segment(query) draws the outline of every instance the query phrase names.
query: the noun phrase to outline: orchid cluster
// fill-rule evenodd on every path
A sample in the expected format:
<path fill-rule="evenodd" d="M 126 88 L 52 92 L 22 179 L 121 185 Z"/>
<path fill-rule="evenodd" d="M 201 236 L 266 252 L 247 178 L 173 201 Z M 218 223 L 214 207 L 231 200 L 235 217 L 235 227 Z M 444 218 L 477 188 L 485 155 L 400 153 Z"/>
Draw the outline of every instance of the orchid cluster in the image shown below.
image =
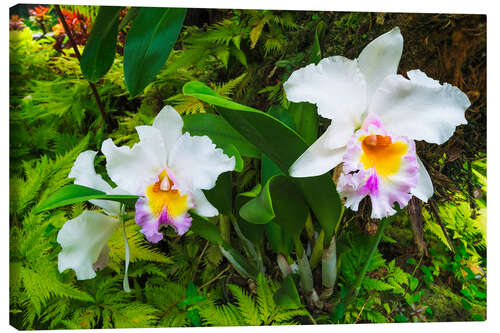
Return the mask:
<path fill-rule="evenodd" d="M 441 84 L 418 69 L 407 72 L 408 79 L 396 73 L 403 49 L 403 37 L 397 27 L 375 39 L 364 48 L 358 58 L 353 60 L 338 56 L 323 59 L 316 65 L 312 64 L 293 72 L 284 86 L 288 99 L 293 102 L 309 102 L 317 105 L 318 114 L 333 121 L 327 129 L 290 168 L 290 175 L 296 177 L 308 177 L 320 175 L 339 165 L 341 172 L 337 185 L 338 192 L 346 199 L 345 206 L 356 211 L 362 198 L 369 196 L 372 204 L 371 217 L 380 219 L 395 214 L 394 203 L 398 203 L 401 208 L 405 207 L 413 195 L 425 202 L 433 195 L 433 186 L 428 173 L 416 153 L 414 140 L 423 140 L 431 143 L 442 144 L 450 138 L 459 124 L 466 124 L 465 111 L 470 105 L 468 97 L 456 87 L 446 83 Z"/>
<path fill-rule="evenodd" d="M 284 85 L 288 100 L 295 102 L 308 102 L 316 104 L 318 115 L 333 120 L 327 129 L 290 167 L 289 174 L 293 177 L 310 177 L 322 175 L 337 167 L 341 170 L 336 186 L 347 207 L 357 211 L 362 199 L 368 196 L 371 201 L 371 217 L 378 219 L 394 215 L 396 202 L 401 209 L 407 205 L 413 195 L 426 202 L 433 194 L 433 186 L 429 175 L 416 153 L 415 139 L 440 144 L 449 139 L 458 125 L 467 123 L 464 114 L 470 103 L 466 95 L 456 87 L 446 83 L 442 84 L 418 70 L 409 71 L 406 78 L 396 73 L 404 45 L 399 28 L 395 28 L 367 44 L 357 59 L 352 60 L 339 56 L 329 57 L 293 72 Z M 183 120 L 174 108 L 166 106 L 159 113 L 151 126 L 136 126 L 140 141 L 131 148 L 125 146 L 117 147 L 111 139 L 104 140 L 101 150 L 106 158 L 106 172 L 117 187 L 110 186 L 94 169 L 95 151 L 84 151 L 77 159 L 69 175 L 77 184 L 96 189 L 109 194 L 126 194 L 140 196 L 135 205 L 135 221 L 148 241 L 156 243 L 163 239 L 161 227 L 172 226 L 180 236 L 190 229 L 192 219 L 190 210 L 203 217 L 218 216 L 218 211 L 206 198 L 203 191 L 213 188 L 219 175 L 235 169 L 235 157 L 230 158 L 206 136 L 192 136 L 188 133 L 182 134 Z M 107 241 L 122 221 L 120 203 L 102 200 L 91 200 L 92 204 L 103 209 L 104 214 L 96 211 L 87 211 L 66 223 L 60 231 L 57 239 L 63 248 L 59 258 L 59 270 L 73 269 L 78 279 L 89 279 L 95 277 L 95 270 L 107 265 Z"/>
<path fill-rule="evenodd" d="M 104 141 L 101 150 L 105 156 L 107 174 L 117 186 L 113 188 L 94 170 L 95 151 L 85 151 L 78 156 L 69 175 L 76 184 L 96 189 L 109 194 L 130 194 L 142 196 L 136 202 L 135 222 L 142 227 L 141 231 L 150 242 L 156 243 L 163 238 L 161 227 L 172 226 L 180 236 L 186 233 L 191 224 L 190 209 L 201 216 L 210 217 L 218 215 L 218 211 L 206 198 L 202 190 L 208 190 L 215 186 L 216 180 L 221 173 L 233 170 L 235 166 L 235 158 L 226 156 L 207 136 L 192 136 L 188 133 L 182 134 L 183 121 L 180 115 L 171 106 L 165 106 L 155 118 L 152 126 L 138 126 L 136 129 L 141 140 L 131 148 L 125 146 L 117 147 L 111 139 Z M 103 209 L 106 214 L 94 211 L 85 211 L 77 217 L 65 223 L 58 235 L 57 240 L 62 247 L 58 263 L 60 272 L 70 268 L 74 270 L 78 279 L 90 279 L 96 276 L 95 270 L 105 267 L 109 260 L 107 243 L 112 234 L 120 225 L 121 214 L 120 203 L 104 200 L 90 200 L 92 204 Z"/>

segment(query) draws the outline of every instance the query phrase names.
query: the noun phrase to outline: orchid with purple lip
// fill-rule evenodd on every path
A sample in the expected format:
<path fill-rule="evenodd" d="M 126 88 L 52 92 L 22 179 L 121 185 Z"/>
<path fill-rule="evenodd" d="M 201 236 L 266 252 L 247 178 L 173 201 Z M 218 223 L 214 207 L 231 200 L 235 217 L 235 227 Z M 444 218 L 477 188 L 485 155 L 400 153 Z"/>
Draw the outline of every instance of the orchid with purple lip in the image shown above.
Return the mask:
<path fill-rule="evenodd" d="M 226 156 L 221 149 L 216 147 L 207 136 L 192 136 L 188 133 L 182 134 L 183 121 L 177 111 L 170 106 L 165 106 L 156 117 L 152 126 L 136 126 L 140 141 L 131 148 L 125 146 L 117 147 L 110 138 L 103 142 L 101 150 L 106 157 L 106 169 L 109 176 L 118 187 L 130 194 L 143 196 L 137 200 L 135 222 L 142 227 L 141 231 L 150 242 L 156 243 L 163 238 L 160 227 L 169 225 L 175 229 L 179 235 L 183 235 L 191 225 L 191 218 L 188 212 L 191 209 L 201 216 L 210 217 L 218 215 L 218 210 L 209 203 L 202 190 L 207 190 L 213 188 L 220 173 L 235 170 L 235 158 Z"/>
<path fill-rule="evenodd" d="M 428 173 L 416 154 L 414 140 L 422 140 L 432 143 L 442 144 L 450 138 L 458 125 L 466 124 L 465 111 L 470 105 L 468 97 L 456 87 L 447 83 L 441 84 L 418 69 L 407 72 L 408 78 L 396 74 L 403 48 L 403 37 L 397 27 L 372 41 L 363 49 L 358 59 L 352 60 L 339 56 L 322 59 L 317 65 L 311 64 L 294 72 L 284 84 L 287 97 L 291 102 L 309 102 L 317 105 L 318 114 L 333 121 L 326 131 L 294 162 L 289 171 L 292 177 L 307 177 L 321 175 L 343 162 L 337 189 L 346 200 L 344 205 L 356 211 L 360 202 L 364 197 L 369 196 L 372 204 L 371 218 L 382 218 L 395 214 L 393 206 L 396 201 L 402 209 L 413 195 L 426 202 L 433 194 L 433 186 Z"/>
<path fill-rule="evenodd" d="M 86 186 L 111 194 L 129 194 L 142 196 L 136 202 L 135 222 L 142 227 L 141 231 L 150 242 L 156 243 L 164 237 L 159 229 L 163 226 L 172 226 L 180 236 L 187 232 L 191 224 L 189 209 L 204 217 L 218 216 L 218 211 L 206 198 L 202 191 L 213 188 L 219 175 L 235 169 L 235 158 L 226 156 L 207 136 L 192 136 L 188 133 L 182 134 L 183 120 L 174 108 L 166 105 L 159 113 L 151 126 L 136 126 L 140 141 L 131 148 L 125 146 L 117 147 L 111 139 L 104 140 L 101 149 L 106 158 L 106 169 L 110 178 L 118 186 L 113 188 L 95 172 L 94 165 L 95 151 L 85 151 L 79 155 L 69 175 L 70 178 L 75 178 L 75 184 Z M 79 216 L 65 223 L 58 235 L 57 240 L 63 248 L 59 256 L 59 268 L 61 272 L 68 268 L 75 270 L 78 279 L 89 279 L 95 277 L 95 269 L 102 268 L 107 264 L 108 240 L 120 224 L 120 203 L 103 200 L 91 200 L 90 202 L 104 210 L 108 215 L 95 211 L 85 211 Z"/>

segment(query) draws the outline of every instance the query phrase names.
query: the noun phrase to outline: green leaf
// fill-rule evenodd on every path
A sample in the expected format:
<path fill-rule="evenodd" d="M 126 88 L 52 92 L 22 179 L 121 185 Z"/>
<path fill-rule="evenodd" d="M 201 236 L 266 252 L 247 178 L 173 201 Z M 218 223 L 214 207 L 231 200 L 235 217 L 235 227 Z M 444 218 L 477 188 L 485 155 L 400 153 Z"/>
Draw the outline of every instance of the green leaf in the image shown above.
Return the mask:
<path fill-rule="evenodd" d="M 228 215 L 232 213 L 232 176 L 230 171 L 222 174 L 217 178 L 216 184 L 213 189 L 203 191 L 205 195 L 209 202 L 217 208 L 221 214 Z"/>
<path fill-rule="evenodd" d="M 254 265 L 253 265 L 236 250 L 227 244 L 223 244 L 218 246 L 221 251 L 226 258 L 237 271 L 243 276 L 247 278 L 255 279 L 258 273 L 258 272 Z"/>
<path fill-rule="evenodd" d="M 122 7 L 117 7 L 101 6 L 97 17 L 94 23 L 87 43 L 81 57 L 80 64 L 82 72 L 85 78 L 91 82 L 95 82 L 104 76 L 112 66 L 115 56 L 117 39 L 119 15 Z"/>
<path fill-rule="evenodd" d="M 406 262 L 407 264 L 412 265 L 416 265 L 417 262 L 416 261 L 414 258 L 409 258 Z"/>
<path fill-rule="evenodd" d="M 276 253 L 281 253 L 289 256 L 294 242 L 292 236 L 288 233 L 284 231 L 282 227 L 278 224 L 272 221 L 264 225 L 266 233 L 267 238 L 271 246 Z"/>
<path fill-rule="evenodd" d="M 410 277 L 409 282 L 409 286 L 411 291 L 413 291 L 417 288 L 418 284 L 418 279 L 414 277 Z"/>
<path fill-rule="evenodd" d="M 228 143 L 228 144 L 221 147 L 221 148 L 228 157 L 233 157 L 234 155 L 235 161 L 235 166 L 234 171 L 239 172 L 243 170 L 244 166 L 244 162 L 242 157 L 238 150 L 232 143 Z"/>
<path fill-rule="evenodd" d="M 292 277 L 290 273 L 284 280 L 281 286 L 274 295 L 274 299 L 277 304 L 286 309 L 294 309 L 298 308 L 302 306 L 299 295 Z"/>
<path fill-rule="evenodd" d="M 255 145 L 261 152 L 265 154 L 287 175 L 289 168 L 308 147 L 299 135 L 293 129 L 269 115 L 253 108 L 230 101 L 216 94 L 212 89 L 200 82 L 193 81 L 185 84 L 183 90 L 185 95 L 193 96 L 205 102 L 213 104 L 219 107 L 218 111 L 240 134 Z M 341 207 L 340 199 L 332 180 L 328 173 L 317 177 L 297 178 L 293 180 L 301 190 L 308 204 L 325 232 L 325 243 L 329 244 L 340 215 Z"/>
<path fill-rule="evenodd" d="M 83 186 L 74 184 L 70 184 L 62 188 L 57 191 L 43 202 L 38 205 L 38 206 L 33 212 L 38 213 L 42 211 L 76 203 L 95 199 L 108 200 L 120 202 L 129 205 L 134 205 L 139 196 L 133 195 L 108 195 L 104 192 Z"/>
<path fill-rule="evenodd" d="M 202 217 L 201 217 L 194 213 L 190 212 L 192 218 L 192 222 L 190 230 L 199 236 L 211 242 L 218 244 L 222 244 L 222 240 L 219 229 L 216 225 Z"/>
<path fill-rule="evenodd" d="M 282 227 L 294 237 L 299 235 L 304 227 L 308 214 L 308 209 L 302 194 L 293 181 L 291 177 L 280 175 L 275 175 L 268 181 L 259 195 L 244 205 L 240 210 L 240 215 L 246 220 L 252 223 L 260 224 L 264 224 L 273 220 Z"/>
<path fill-rule="evenodd" d="M 317 64 L 321 59 L 321 50 L 319 41 L 320 37 L 318 36 L 324 34 L 324 31 L 326 27 L 326 24 L 322 21 L 320 21 L 317 26 L 315 32 L 314 40 L 313 44 L 309 58 L 309 62 L 312 63 Z"/>
<path fill-rule="evenodd" d="M 126 25 L 136 17 L 139 12 L 140 7 L 130 7 L 127 11 L 126 15 L 124 17 L 120 23 L 118 29 L 119 31 L 123 29 Z"/>
<path fill-rule="evenodd" d="M 343 303 L 344 302 L 339 302 L 335 307 L 333 311 L 333 313 L 331 317 L 332 321 L 336 322 L 340 320 L 344 317 L 345 313 L 345 307 Z"/>
<path fill-rule="evenodd" d="M 189 310 L 187 315 L 189 320 L 193 327 L 201 327 L 201 320 L 198 309 L 193 309 Z"/>
<path fill-rule="evenodd" d="M 318 117 L 315 105 L 305 102 L 301 103 L 291 103 L 289 107 L 289 111 L 292 116 L 296 128 L 298 133 L 304 140 L 309 146 L 317 140 L 318 134 Z"/>
<path fill-rule="evenodd" d="M 124 73 L 126 85 L 132 98 L 140 94 L 143 90 L 154 78 L 164 65 L 176 41 L 182 27 L 186 13 L 186 8 L 172 8 L 142 7 L 139 11 L 127 35 L 124 51 Z"/>
<path fill-rule="evenodd" d="M 395 315 L 394 317 L 395 321 L 400 323 L 404 323 L 409 321 L 408 317 L 407 317 L 403 315 Z"/>
<path fill-rule="evenodd" d="M 240 208 L 251 199 L 256 197 L 260 192 L 262 187 L 259 183 L 250 191 L 238 194 L 235 199 L 235 207 L 237 222 L 240 229 L 245 237 L 250 240 L 253 244 L 257 244 L 261 242 L 264 236 L 264 226 L 251 223 L 247 222 L 239 215 Z"/>
<path fill-rule="evenodd" d="M 184 132 L 188 132 L 192 135 L 199 136 L 207 135 L 218 147 L 224 147 L 232 143 L 237 149 L 241 155 L 249 157 L 260 158 L 261 154 L 259 150 L 232 127 L 225 119 L 218 115 L 212 114 L 195 114 L 193 115 L 188 115 L 183 117 L 184 124 L 183 129 Z"/>

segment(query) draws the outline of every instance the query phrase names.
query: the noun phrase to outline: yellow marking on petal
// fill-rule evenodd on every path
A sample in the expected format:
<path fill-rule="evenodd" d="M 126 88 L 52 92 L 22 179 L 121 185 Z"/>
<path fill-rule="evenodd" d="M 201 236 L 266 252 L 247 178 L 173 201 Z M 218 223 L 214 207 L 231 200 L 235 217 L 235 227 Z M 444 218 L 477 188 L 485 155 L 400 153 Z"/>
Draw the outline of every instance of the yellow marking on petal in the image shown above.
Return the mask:
<path fill-rule="evenodd" d="M 163 209 L 166 208 L 169 215 L 174 218 L 178 217 L 186 212 L 188 208 L 187 206 L 188 202 L 188 194 L 182 195 L 178 189 L 171 190 L 173 183 L 165 170 L 160 175 L 158 181 L 146 188 L 146 195 L 149 200 L 149 206 L 154 216 L 158 218 L 161 214 Z M 161 184 L 165 177 L 167 177 L 170 185 L 168 191 L 161 190 Z"/>
<path fill-rule="evenodd" d="M 361 161 L 365 169 L 375 168 L 377 172 L 380 176 L 388 176 L 397 172 L 400 167 L 402 157 L 408 152 L 408 145 L 402 142 L 392 142 L 391 137 L 378 135 L 371 135 L 360 138 L 363 153 L 361 157 Z"/>

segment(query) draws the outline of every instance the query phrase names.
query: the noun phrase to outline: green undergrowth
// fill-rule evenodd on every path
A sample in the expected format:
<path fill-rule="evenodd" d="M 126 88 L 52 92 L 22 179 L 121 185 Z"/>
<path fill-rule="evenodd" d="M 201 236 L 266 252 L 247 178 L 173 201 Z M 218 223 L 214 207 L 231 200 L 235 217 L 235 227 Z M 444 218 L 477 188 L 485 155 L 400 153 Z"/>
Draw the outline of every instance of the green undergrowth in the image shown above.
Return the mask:
<path fill-rule="evenodd" d="M 122 285 L 125 250 L 119 229 L 110 240 L 110 264 L 92 280 L 78 281 L 71 270 L 60 273 L 57 267 L 57 256 L 61 248 L 55 239 L 63 224 L 86 209 L 97 209 L 87 202 L 34 214 L 37 205 L 64 185 L 71 183 L 68 174 L 78 154 L 86 149 L 99 150 L 102 142 L 110 136 L 117 145 L 131 145 L 139 140 L 134 126 L 150 124 L 163 105 L 171 104 L 184 116 L 202 113 L 214 114 L 218 109 L 194 97 L 181 94 L 183 85 L 192 80 L 204 82 L 221 96 L 261 110 L 268 110 L 273 105 L 289 106 L 282 85 L 293 71 L 312 62 L 309 56 L 317 35 L 322 57 L 337 55 L 355 58 L 368 42 L 402 20 L 399 14 L 365 13 L 219 10 L 215 20 L 185 26 L 165 65 L 139 97 L 130 99 L 123 80 L 123 57 L 118 54 L 109 72 L 95 84 L 106 110 L 113 120 L 109 127 L 101 120 L 98 105 L 71 49 L 59 54 L 54 48 L 51 36 L 33 40 L 34 26 L 10 33 L 10 324 L 17 328 L 25 330 L 38 329 L 268 325 L 455 321 L 486 320 L 486 151 L 478 149 L 472 157 L 465 152 L 452 162 L 443 155 L 430 166 L 432 179 L 459 178 L 463 188 L 439 188 L 435 199 L 439 220 L 435 216 L 430 203 L 422 204 L 422 224 L 427 253 L 420 252 L 415 244 L 411 218 L 405 210 L 389 225 L 371 264 L 358 296 L 348 305 L 342 304 L 367 255 L 377 225 L 363 213 L 346 212 L 337 231 L 338 278 L 336 286 L 319 311 L 306 302 L 297 275 L 292 274 L 300 294 L 299 304 L 285 306 L 276 300 L 285 281 L 276 265 L 276 254 L 268 242 L 259 244 L 265 271 L 253 280 L 242 276 L 222 254 L 220 248 L 191 232 L 180 238 L 170 229 L 165 232 L 164 240 L 156 244 L 147 243 L 131 216 L 125 223 L 131 251 L 129 274 L 131 293 L 123 292 Z M 258 184 L 261 174 L 261 159 L 245 157 L 243 170 L 232 177 L 233 195 L 248 191 Z M 231 245 L 243 254 L 247 250 L 232 227 L 228 235 Z M 314 221 L 311 232 L 301 237 L 310 248 L 321 227 Z M 105 157 L 98 155 L 95 169 L 105 175 Z M 430 148 L 426 147 L 419 156 L 431 156 Z M 85 13 L 95 17 L 95 11 L 87 5 Z M 320 120 L 320 132 L 325 129 L 329 122 Z M 315 268 L 313 275 L 321 277 L 321 268 Z M 220 223 L 216 217 L 211 222 Z"/>

